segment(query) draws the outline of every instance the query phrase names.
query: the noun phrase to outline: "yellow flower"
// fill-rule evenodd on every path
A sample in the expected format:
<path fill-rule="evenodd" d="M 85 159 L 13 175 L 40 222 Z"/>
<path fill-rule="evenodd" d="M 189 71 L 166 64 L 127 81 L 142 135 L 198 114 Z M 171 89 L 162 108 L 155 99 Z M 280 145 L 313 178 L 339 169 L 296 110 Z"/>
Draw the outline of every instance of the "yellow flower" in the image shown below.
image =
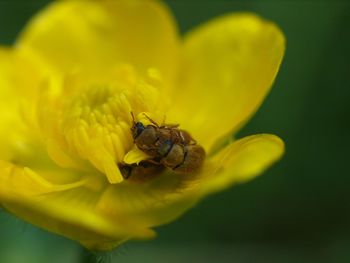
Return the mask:
<path fill-rule="evenodd" d="M 203 25 L 180 38 L 173 20 L 166 7 L 156 0 L 116 0 L 78 1 L 55 1 L 30 21 L 12 48 L 0 47 L 0 203 L 3 208 L 35 225 L 76 240 L 89 249 L 109 250 L 130 239 L 146 239 L 154 236 L 153 227 L 170 222 L 182 214 L 206 195 L 225 189 L 235 183 L 249 180 L 262 172 L 283 154 L 284 144 L 277 136 L 266 134 L 255 135 L 236 140 L 229 139 L 257 109 L 271 87 L 283 57 L 285 42 L 282 32 L 272 23 L 250 13 L 228 14 Z M 130 130 L 132 123 L 130 112 L 134 113 L 139 121 L 146 122 L 143 113 L 160 123 L 165 115 L 167 123 L 177 123 L 205 148 L 207 157 L 201 171 L 192 174 L 178 175 L 168 169 L 159 176 L 138 182 L 123 179 L 118 167 L 121 162 L 134 162 L 145 157 L 135 150 Z"/>

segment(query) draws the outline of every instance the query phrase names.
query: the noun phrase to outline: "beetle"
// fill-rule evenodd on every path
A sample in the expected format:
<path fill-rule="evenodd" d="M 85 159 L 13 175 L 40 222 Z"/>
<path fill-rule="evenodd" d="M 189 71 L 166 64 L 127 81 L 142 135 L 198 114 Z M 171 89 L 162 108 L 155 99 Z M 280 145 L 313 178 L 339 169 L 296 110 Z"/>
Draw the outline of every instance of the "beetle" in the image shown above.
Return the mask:
<path fill-rule="evenodd" d="M 150 159 L 146 161 L 158 165 L 162 165 L 173 170 L 174 172 L 181 173 L 190 173 L 195 171 L 201 167 L 204 161 L 206 154 L 204 148 L 197 143 L 187 131 L 178 128 L 179 124 L 166 124 L 158 125 L 156 122 L 146 115 L 145 116 L 151 123 L 145 126 L 142 122 L 136 122 L 133 113 L 131 112 L 133 124 L 132 122 L 131 132 L 136 146 L 142 151 L 149 155 Z"/>

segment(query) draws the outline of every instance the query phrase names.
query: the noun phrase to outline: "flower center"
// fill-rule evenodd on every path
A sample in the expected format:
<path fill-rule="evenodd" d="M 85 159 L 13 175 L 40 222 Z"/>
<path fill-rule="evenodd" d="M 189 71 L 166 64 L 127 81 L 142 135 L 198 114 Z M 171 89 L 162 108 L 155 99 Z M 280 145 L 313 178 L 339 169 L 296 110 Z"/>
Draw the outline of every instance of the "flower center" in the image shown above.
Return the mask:
<path fill-rule="evenodd" d="M 51 155 L 61 164 L 67 156 L 90 162 L 93 166 L 106 176 L 110 183 L 117 183 L 124 180 L 117 164 L 122 162 L 125 155 L 133 146 L 133 140 L 130 129 L 132 124 L 132 111 L 136 116 L 144 112 L 153 116 L 162 114 L 160 95 L 160 88 L 151 73 L 145 78 L 140 78 L 132 68 L 123 66 L 118 68 L 111 73 L 96 80 L 88 80 L 89 76 L 82 76 L 66 81 L 65 86 L 58 98 L 58 111 L 55 115 L 58 120 L 53 126 L 58 126 L 59 132 L 55 134 L 55 144 L 60 146 L 51 148 Z M 58 148 L 64 153 L 56 152 Z"/>
<path fill-rule="evenodd" d="M 89 160 L 97 169 L 106 174 L 111 183 L 115 183 L 119 181 L 119 170 L 116 165 L 117 160 L 122 160 L 125 153 L 132 143 L 130 132 L 130 120 L 128 111 L 132 108 L 130 104 L 130 100 L 123 90 L 114 90 L 109 87 L 100 87 L 96 86 L 91 88 L 73 100 L 72 106 L 68 108 L 63 125 L 64 134 L 69 147 L 75 150 L 81 158 Z"/>

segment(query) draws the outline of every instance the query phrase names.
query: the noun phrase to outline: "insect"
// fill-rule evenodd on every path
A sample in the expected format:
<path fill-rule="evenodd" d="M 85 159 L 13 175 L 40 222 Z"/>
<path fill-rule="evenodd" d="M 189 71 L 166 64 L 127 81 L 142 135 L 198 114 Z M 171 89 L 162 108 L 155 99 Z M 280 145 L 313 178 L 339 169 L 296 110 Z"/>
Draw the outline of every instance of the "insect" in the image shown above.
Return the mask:
<path fill-rule="evenodd" d="M 137 146 L 140 149 L 149 155 L 155 157 L 162 153 L 158 152 L 158 148 L 166 141 L 171 141 L 172 143 L 184 145 L 196 144 L 195 140 L 193 139 L 187 131 L 176 128 L 180 125 L 174 124 L 168 125 L 164 124 L 160 126 L 154 121 L 146 115 L 145 115 L 149 120 L 152 123 L 146 126 L 145 126 L 140 122 L 136 122 L 132 113 L 133 125 L 131 129 L 134 142 Z M 163 146 L 166 147 L 166 145 Z"/>
<path fill-rule="evenodd" d="M 134 142 L 138 148 L 150 156 L 151 158 L 146 161 L 158 165 L 162 165 L 179 173 L 190 173 L 195 171 L 200 168 L 205 158 L 205 151 L 203 147 L 197 144 L 197 143 L 187 131 L 178 128 L 177 124 L 173 125 L 165 124 L 159 125 L 149 117 L 145 115 L 149 120 L 151 124 L 146 126 L 140 122 L 135 122 L 134 115 L 131 113 L 133 119 L 133 123 L 131 130 Z"/>

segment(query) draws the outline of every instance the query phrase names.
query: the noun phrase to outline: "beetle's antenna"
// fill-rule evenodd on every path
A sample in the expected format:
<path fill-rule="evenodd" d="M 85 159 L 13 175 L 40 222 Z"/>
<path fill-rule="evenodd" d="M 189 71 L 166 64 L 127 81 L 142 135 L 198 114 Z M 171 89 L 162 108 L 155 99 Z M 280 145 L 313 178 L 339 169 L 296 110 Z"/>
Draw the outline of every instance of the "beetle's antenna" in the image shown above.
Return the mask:
<path fill-rule="evenodd" d="M 135 124 L 135 118 L 133 112 L 134 111 L 130 111 L 131 117 L 132 115 L 133 124 Z"/>
<path fill-rule="evenodd" d="M 160 127 L 157 123 L 144 113 L 142 114 L 153 124 L 158 128 L 160 128 Z"/>

